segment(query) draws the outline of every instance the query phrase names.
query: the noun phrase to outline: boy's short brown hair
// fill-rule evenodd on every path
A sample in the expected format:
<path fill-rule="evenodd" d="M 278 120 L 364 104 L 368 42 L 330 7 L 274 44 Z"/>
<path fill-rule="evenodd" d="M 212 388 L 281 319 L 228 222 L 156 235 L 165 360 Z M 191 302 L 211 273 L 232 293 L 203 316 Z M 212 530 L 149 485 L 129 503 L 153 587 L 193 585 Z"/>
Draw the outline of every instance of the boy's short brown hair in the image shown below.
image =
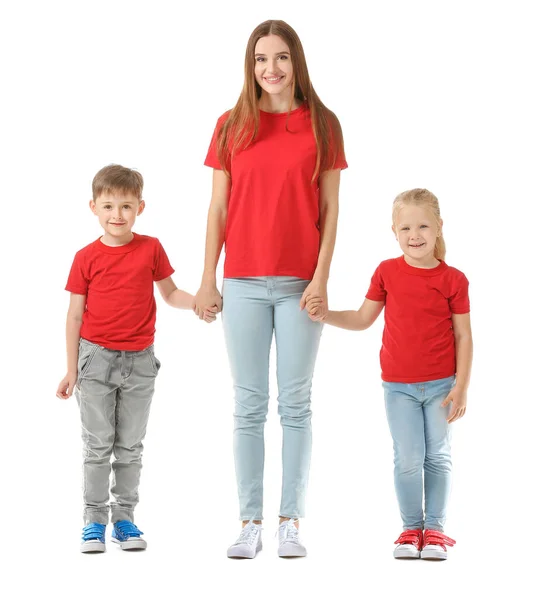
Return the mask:
<path fill-rule="evenodd" d="M 103 193 L 108 193 L 121 192 L 125 194 L 132 194 L 141 201 L 144 182 L 141 174 L 134 170 L 115 164 L 111 164 L 101 169 L 94 177 L 92 184 L 93 202 Z"/>

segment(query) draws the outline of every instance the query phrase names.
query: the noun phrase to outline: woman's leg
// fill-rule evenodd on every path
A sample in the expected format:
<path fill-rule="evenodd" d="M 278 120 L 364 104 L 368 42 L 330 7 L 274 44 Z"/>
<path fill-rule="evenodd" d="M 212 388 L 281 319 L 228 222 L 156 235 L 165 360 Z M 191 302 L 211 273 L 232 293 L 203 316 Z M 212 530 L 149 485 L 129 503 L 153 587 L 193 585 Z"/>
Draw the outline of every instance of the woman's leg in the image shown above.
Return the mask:
<path fill-rule="evenodd" d="M 309 282 L 304 280 L 290 277 L 275 277 L 273 283 L 273 295 L 275 299 L 274 321 L 277 355 L 278 409 L 283 430 L 283 478 L 280 517 L 297 518 L 304 516 L 305 495 L 307 487 L 311 454 L 311 390 L 313 373 L 323 324 L 311 321 L 305 310 L 301 311 L 299 305 L 302 294 Z"/>
<path fill-rule="evenodd" d="M 269 358 L 273 329 L 273 309 L 269 297 L 265 278 L 224 279 L 222 320 L 228 354 L 234 383 L 235 397 L 234 430 L 234 456 L 240 506 L 240 518 L 244 520 L 263 520 L 264 425 L 268 409 L 269 387 Z"/>

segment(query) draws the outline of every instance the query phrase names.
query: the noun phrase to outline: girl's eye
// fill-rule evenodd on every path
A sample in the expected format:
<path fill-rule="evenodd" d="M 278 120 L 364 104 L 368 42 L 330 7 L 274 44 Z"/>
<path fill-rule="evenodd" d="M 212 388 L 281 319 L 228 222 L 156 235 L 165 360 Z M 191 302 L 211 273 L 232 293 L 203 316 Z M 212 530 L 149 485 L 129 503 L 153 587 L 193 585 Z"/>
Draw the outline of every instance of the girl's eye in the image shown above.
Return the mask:
<path fill-rule="evenodd" d="M 408 227 L 404 227 L 400 229 L 402 230 L 400 231 L 406 231 L 410 229 Z"/>
<path fill-rule="evenodd" d="M 429 226 L 425 225 L 421 225 L 421 228 L 426 228 Z"/>

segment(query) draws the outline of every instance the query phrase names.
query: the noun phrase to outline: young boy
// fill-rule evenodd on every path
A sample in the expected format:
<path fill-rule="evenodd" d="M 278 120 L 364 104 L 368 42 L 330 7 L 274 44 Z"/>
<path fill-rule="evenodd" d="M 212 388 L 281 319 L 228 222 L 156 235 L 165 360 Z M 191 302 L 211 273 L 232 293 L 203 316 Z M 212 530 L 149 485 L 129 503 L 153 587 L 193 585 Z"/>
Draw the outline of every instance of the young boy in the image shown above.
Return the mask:
<path fill-rule="evenodd" d="M 110 165 L 100 170 L 93 179 L 90 207 L 104 231 L 104 235 L 78 252 L 72 265 L 66 288 L 71 294 L 66 328 L 68 372 L 58 386 L 57 397 L 67 400 L 75 390 L 80 409 L 84 450 L 83 469 L 84 523 L 81 552 L 105 552 L 105 530 L 109 514 L 109 474 L 113 470 L 111 492 L 116 502 L 111 502 L 112 538 L 124 550 L 145 549 L 147 544 L 134 522 L 134 510 L 137 505 L 143 443 L 155 381 L 160 365 L 153 348 L 156 314 L 156 306 L 153 290 L 155 281 L 164 300 L 174 308 L 193 309 L 193 296 L 177 288 L 171 277 L 174 271 L 158 239 L 137 234 L 132 231 L 137 216 L 144 212 L 145 204 L 142 199 L 143 179 L 139 172 L 117 165 Z M 206 312 L 204 320 L 213 322 L 217 308 Z M 110 465 L 111 453 L 116 460 Z"/>

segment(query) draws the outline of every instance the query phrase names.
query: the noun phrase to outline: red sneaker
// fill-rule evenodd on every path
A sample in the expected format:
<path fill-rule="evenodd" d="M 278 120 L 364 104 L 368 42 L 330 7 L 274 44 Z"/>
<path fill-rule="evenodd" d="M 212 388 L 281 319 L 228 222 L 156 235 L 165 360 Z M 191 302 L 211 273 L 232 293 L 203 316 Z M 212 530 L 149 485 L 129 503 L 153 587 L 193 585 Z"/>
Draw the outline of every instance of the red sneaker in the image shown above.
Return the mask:
<path fill-rule="evenodd" d="M 420 558 L 420 552 L 423 545 L 423 530 L 405 530 L 394 543 L 398 544 L 394 551 L 394 558 L 403 559 L 415 559 Z"/>
<path fill-rule="evenodd" d="M 428 560 L 445 560 L 448 558 L 447 553 L 446 546 L 453 547 L 456 543 L 456 541 L 444 535 L 442 532 L 434 530 L 425 530 L 423 536 L 423 547 L 421 553 L 421 558 Z"/>

